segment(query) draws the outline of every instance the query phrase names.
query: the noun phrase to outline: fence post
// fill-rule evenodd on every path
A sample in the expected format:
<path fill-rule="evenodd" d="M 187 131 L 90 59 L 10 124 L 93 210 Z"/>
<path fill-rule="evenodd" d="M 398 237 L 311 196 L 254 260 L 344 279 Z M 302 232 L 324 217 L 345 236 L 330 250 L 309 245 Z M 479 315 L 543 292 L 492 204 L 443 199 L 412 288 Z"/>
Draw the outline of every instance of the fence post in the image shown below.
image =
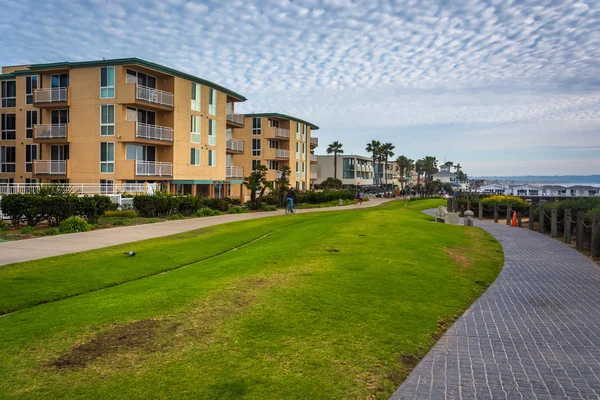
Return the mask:
<path fill-rule="evenodd" d="M 478 218 L 480 221 L 483 220 L 483 204 L 480 199 L 478 206 Z"/>
<path fill-rule="evenodd" d="M 511 214 L 512 212 L 511 205 L 510 202 L 507 206 L 506 224 L 508 226 L 510 226 L 511 220 Z"/>
<path fill-rule="evenodd" d="M 564 212 L 564 242 L 568 244 L 572 243 L 571 242 L 571 235 L 572 231 L 571 222 L 571 210 L 569 209 L 565 209 Z"/>
<path fill-rule="evenodd" d="M 494 223 L 498 223 L 498 202 L 495 202 L 494 205 Z"/>
<path fill-rule="evenodd" d="M 533 230 L 534 228 L 534 211 L 533 204 L 530 204 L 529 209 L 529 213 L 528 228 L 529 230 Z"/>
<path fill-rule="evenodd" d="M 538 232 L 543 234 L 545 229 L 544 228 L 544 204 L 540 202 L 539 207 L 539 221 Z"/>
<path fill-rule="evenodd" d="M 593 217 L 591 245 L 591 249 L 592 257 L 596 257 L 596 258 L 600 257 L 600 214 L 595 214 Z"/>
<path fill-rule="evenodd" d="M 448 212 L 452 212 L 452 197 L 449 197 L 447 200 L 447 210 Z"/>
<path fill-rule="evenodd" d="M 583 249 L 584 223 L 584 218 L 585 212 L 583 211 L 578 211 L 576 217 L 576 248 L 580 250 Z"/>
<path fill-rule="evenodd" d="M 557 212 L 556 205 L 554 204 L 551 211 L 551 235 L 554 239 L 558 237 L 558 229 L 557 216 Z"/>

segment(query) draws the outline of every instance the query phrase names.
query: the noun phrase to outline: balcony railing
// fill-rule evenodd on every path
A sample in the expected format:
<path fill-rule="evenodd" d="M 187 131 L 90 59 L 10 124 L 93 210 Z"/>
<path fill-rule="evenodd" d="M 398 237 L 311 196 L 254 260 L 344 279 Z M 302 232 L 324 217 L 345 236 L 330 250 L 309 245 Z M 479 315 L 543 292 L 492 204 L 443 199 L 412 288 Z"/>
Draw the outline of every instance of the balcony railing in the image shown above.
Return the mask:
<path fill-rule="evenodd" d="M 318 137 L 311 137 L 310 140 L 310 145 L 313 146 L 318 146 Z"/>
<path fill-rule="evenodd" d="M 313 163 L 317 163 L 318 161 L 318 156 L 313 154 L 311 154 L 310 157 L 310 162 Z"/>
<path fill-rule="evenodd" d="M 228 113 L 226 116 L 227 121 L 238 124 L 243 125 L 244 123 L 244 115 L 235 113 Z"/>
<path fill-rule="evenodd" d="M 140 100 L 146 101 L 152 103 L 173 107 L 174 104 L 173 99 L 173 94 L 171 93 L 141 85 L 136 85 L 136 98 Z"/>
<path fill-rule="evenodd" d="M 232 139 L 227 139 L 226 144 L 226 148 L 233 151 L 242 152 L 244 151 L 244 143 L 242 140 Z"/>
<path fill-rule="evenodd" d="M 144 184 L 132 183 L 128 183 L 126 184 L 109 184 L 105 185 L 83 184 L 51 184 L 62 187 L 67 188 L 73 193 L 80 194 L 99 194 L 136 193 L 145 193 L 145 189 Z M 37 183 L 30 184 L 26 183 L 16 183 L 12 184 L 0 184 L 0 195 L 11 194 L 29 194 L 36 193 L 46 185 Z"/>
<path fill-rule="evenodd" d="M 230 167 L 226 167 L 226 177 L 229 178 L 243 178 L 244 176 L 242 167 L 234 166 L 228 166 Z"/>
<path fill-rule="evenodd" d="M 289 159 L 290 155 L 290 153 L 288 150 L 278 149 L 274 149 L 276 150 L 275 153 L 276 158 L 284 158 Z"/>
<path fill-rule="evenodd" d="M 62 160 L 34 160 L 34 174 L 59 175 L 66 175 L 66 161 Z"/>
<path fill-rule="evenodd" d="M 314 172 L 311 172 L 310 174 L 310 178 L 311 180 L 315 180 L 318 179 L 318 173 Z"/>
<path fill-rule="evenodd" d="M 290 131 L 287 129 L 275 127 L 275 136 L 278 137 L 285 138 L 289 138 L 290 134 Z"/>
<path fill-rule="evenodd" d="M 136 137 L 141 138 L 154 140 L 167 141 L 173 142 L 173 130 L 172 128 L 153 125 L 146 124 L 137 122 L 136 125 Z"/>
<path fill-rule="evenodd" d="M 136 163 L 136 175 L 145 176 L 172 176 L 172 163 L 168 162 L 161 162 L 145 161 L 138 160 Z"/>
<path fill-rule="evenodd" d="M 67 101 L 67 87 L 58 87 L 56 88 L 50 88 L 36 89 L 34 93 L 35 98 L 34 99 L 34 103 L 42 103 L 63 102 Z"/>
<path fill-rule="evenodd" d="M 41 125 L 35 125 L 34 132 L 34 139 L 63 139 L 67 138 L 67 124 L 45 124 Z"/>

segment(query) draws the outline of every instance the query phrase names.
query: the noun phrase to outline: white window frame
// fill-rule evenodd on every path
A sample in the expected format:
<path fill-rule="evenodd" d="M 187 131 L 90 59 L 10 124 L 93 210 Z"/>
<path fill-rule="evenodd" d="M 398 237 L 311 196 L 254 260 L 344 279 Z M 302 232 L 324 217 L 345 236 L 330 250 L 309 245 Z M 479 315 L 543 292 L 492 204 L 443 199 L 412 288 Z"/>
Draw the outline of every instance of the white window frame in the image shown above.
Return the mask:
<path fill-rule="evenodd" d="M 11 141 L 16 140 L 16 133 L 17 117 L 16 113 L 12 112 L 14 113 L 6 113 L 0 114 L 0 141 Z M 6 123 L 5 122 L 10 114 L 14 116 L 15 123 L 15 127 L 14 129 L 10 129 L 4 128 L 1 126 Z M 7 138 L 9 133 L 9 132 L 13 132 L 14 138 L 10 139 Z"/>
<path fill-rule="evenodd" d="M 296 142 L 296 158 L 299 159 L 301 158 L 300 147 L 300 143 L 298 142 Z"/>
<path fill-rule="evenodd" d="M 0 173 L 16 173 L 16 160 L 17 156 L 16 151 L 16 146 L 0 146 Z M 15 161 L 11 162 L 6 161 L 6 157 L 7 151 L 10 148 L 14 149 Z M 12 171 L 8 171 L 8 167 L 12 165 Z"/>
<path fill-rule="evenodd" d="M 26 104 L 31 105 L 29 104 L 33 104 L 34 98 L 34 93 L 35 91 L 38 87 L 39 80 L 39 76 L 37 75 L 30 75 L 25 77 L 25 92 Z M 35 77 L 36 82 L 35 89 L 32 85 L 31 89 L 31 93 L 27 94 L 27 89 L 28 91 L 27 78 L 33 78 Z M 30 82 L 34 81 L 31 79 Z"/>
<path fill-rule="evenodd" d="M 262 139 L 258 138 L 253 138 L 252 141 L 252 156 L 255 157 L 260 157 L 262 154 Z M 254 145 L 255 141 L 257 142 L 255 143 L 259 143 L 259 147 L 257 148 L 256 149 Z"/>
<path fill-rule="evenodd" d="M 33 161 L 38 159 L 38 152 L 40 148 L 37 144 L 26 144 L 25 147 L 25 159 L 24 157 L 25 163 L 25 172 L 28 173 L 32 173 L 33 171 Z M 29 153 L 31 153 L 31 149 L 35 148 L 35 156 L 34 158 L 32 154 L 30 154 L 31 158 L 30 162 L 27 161 L 28 149 L 29 148 L 30 149 Z M 27 166 L 30 165 L 32 170 L 28 171 L 27 170 Z"/>
<path fill-rule="evenodd" d="M 279 168 L 279 161 L 275 160 L 269 160 L 268 163 L 268 169 L 273 170 L 278 170 Z"/>
<path fill-rule="evenodd" d="M 191 124 L 190 128 L 191 134 L 190 139 L 191 143 L 200 144 L 201 142 L 201 126 L 202 120 L 200 116 L 191 115 Z"/>
<path fill-rule="evenodd" d="M 297 161 L 295 162 L 296 170 L 296 178 L 300 178 L 300 168 L 299 164 L 301 164 Z"/>
<path fill-rule="evenodd" d="M 296 125 L 296 139 L 299 140 L 300 140 L 301 136 L 301 125 L 302 124 L 298 123 Z"/>
<path fill-rule="evenodd" d="M 25 138 L 28 139 L 32 139 L 34 136 L 34 125 L 38 124 L 38 118 L 41 114 L 38 113 L 38 110 L 26 110 L 25 117 Z M 35 123 L 33 123 L 33 116 L 35 113 Z M 28 131 L 31 131 L 31 136 L 28 136 Z M 32 118 L 28 118 L 28 114 L 32 116 Z"/>
<path fill-rule="evenodd" d="M 0 81 L 0 97 L 0 108 L 12 108 L 16 107 L 16 80 L 14 79 L 8 79 L 10 80 L 6 80 Z M 13 97 L 3 97 L 2 94 L 2 86 L 6 87 L 8 82 L 15 82 L 15 96 Z M 8 101 L 12 99 L 14 101 L 14 105 L 12 106 L 8 106 Z"/>
<path fill-rule="evenodd" d="M 190 165 L 195 166 L 200 166 L 201 154 L 201 149 L 199 148 L 191 148 L 190 155 Z"/>
<path fill-rule="evenodd" d="M 208 113 L 212 115 L 216 115 L 217 113 L 217 92 L 215 89 L 209 88 L 209 102 Z"/>
<path fill-rule="evenodd" d="M 102 104 L 104 105 L 100 105 L 100 136 L 115 136 L 115 105 L 111 104 Z M 110 122 L 105 122 L 102 120 L 103 112 L 103 108 L 107 107 L 107 111 L 106 115 L 108 120 L 109 112 L 108 110 L 111 106 L 113 110 L 113 119 L 112 123 Z M 112 127 L 112 134 L 103 134 L 103 128 L 106 127 L 106 131 L 108 132 L 111 130 L 108 128 Z"/>
<path fill-rule="evenodd" d="M 262 165 L 261 164 L 261 160 L 251 160 L 252 164 L 251 163 L 252 171 L 256 171 L 256 166 Z"/>
<path fill-rule="evenodd" d="M 258 136 L 262 134 L 262 118 L 260 117 L 253 117 L 252 122 L 252 135 L 254 136 Z M 258 125 L 261 125 L 257 128 L 255 128 L 255 124 L 253 123 L 256 121 L 258 121 Z"/>
<path fill-rule="evenodd" d="M 208 145 L 215 146 L 216 146 L 217 139 L 216 134 L 217 127 L 216 123 L 217 121 L 213 119 L 209 119 L 208 140 Z"/>
<path fill-rule="evenodd" d="M 302 140 L 305 141 L 306 141 L 307 133 L 307 128 L 306 124 L 303 124 L 303 129 Z"/>
<path fill-rule="evenodd" d="M 197 83 L 193 82 L 191 84 L 191 110 L 200 112 L 201 110 L 201 85 Z M 196 99 L 193 98 L 196 97 Z"/>
<path fill-rule="evenodd" d="M 108 99 L 115 98 L 115 94 L 116 90 L 115 87 L 116 75 L 115 77 L 116 71 L 114 66 L 110 66 L 108 67 L 101 67 L 100 70 L 100 98 L 103 99 Z M 102 86 L 102 70 L 106 68 L 107 78 L 107 86 Z M 112 73 L 113 79 L 112 85 L 110 85 L 109 80 L 109 72 L 108 74 L 109 69 L 112 69 L 113 75 Z M 111 88 L 112 90 L 112 95 L 103 95 L 103 90 L 106 90 L 106 93 L 111 93 Z"/>
<path fill-rule="evenodd" d="M 115 170 L 115 142 L 100 142 L 100 173 L 103 174 L 114 174 Z M 102 161 L 102 147 L 104 143 L 106 146 L 106 156 L 107 160 L 106 161 Z M 108 170 L 109 168 L 108 167 L 112 166 L 112 171 L 108 171 L 102 172 L 102 165 L 106 165 Z M 109 154 L 110 154 L 109 149 L 110 146 L 112 146 L 112 152 L 113 156 L 112 160 L 107 159 Z"/>
<path fill-rule="evenodd" d="M 306 144 L 304 143 L 302 143 L 302 159 L 305 160 L 306 160 L 306 153 L 307 155 L 306 148 Z"/>
<path fill-rule="evenodd" d="M 208 166 L 211 167 L 215 167 L 216 165 L 216 150 L 208 150 Z"/>

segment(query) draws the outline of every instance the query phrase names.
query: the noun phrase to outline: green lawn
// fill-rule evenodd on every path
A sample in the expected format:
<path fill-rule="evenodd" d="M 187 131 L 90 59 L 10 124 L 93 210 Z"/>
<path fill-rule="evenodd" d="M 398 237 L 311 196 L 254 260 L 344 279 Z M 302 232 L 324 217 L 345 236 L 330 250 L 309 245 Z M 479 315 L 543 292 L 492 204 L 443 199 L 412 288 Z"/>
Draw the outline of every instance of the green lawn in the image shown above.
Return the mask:
<path fill-rule="evenodd" d="M 96 398 L 100 399 L 161 398 L 213 399 L 217 398 L 288 399 L 388 398 L 418 360 L 424 356 L 444 328 L 473 302 L 497 276 L 504 258 L 499 243 L 481 229 L 435 224 L 419 211 L 441 203 L 427 200 L 406 204 L 400 201 L 369 209 L 286 216 L 229 224 L 137 244 L 138 256 L 130 258 L 119 254 L 131 245 L 0 267 L 0 298 L 5 309 L 21 309 L 0 319 L 0 398 Z M 50 303 L 37 303 L 64 298 Z"/>

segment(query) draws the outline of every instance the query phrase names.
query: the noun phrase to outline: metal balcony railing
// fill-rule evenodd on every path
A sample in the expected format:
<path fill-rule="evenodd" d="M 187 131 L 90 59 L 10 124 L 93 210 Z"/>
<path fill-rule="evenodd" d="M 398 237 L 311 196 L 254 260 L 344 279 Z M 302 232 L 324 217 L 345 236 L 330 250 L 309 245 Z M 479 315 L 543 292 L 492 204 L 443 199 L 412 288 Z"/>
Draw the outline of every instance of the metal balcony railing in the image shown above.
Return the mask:
<path fill-rule="evenodd" d="M 136 137 L 140 138 L 173 142 L 173 130 L 172 128 L 153 125 L 146 124 L 137 122 L 136 125 Z"/>
<path fill-rule="evenodd" d="M 244 143 L 242 140 L 232 139 L 227 139 L 226 144 L 226 148 L 233 151 L 242 152 L 244 151 Z"/>
<path fill-rule="evenodd" d="M 289 159 L 290 155 L 290 153 L 288 150 L 278 149 L 274 149 L 276 150 L 275 153 L 276 158 L 284 158 Z"/>
<path fill-rule="evenodd" d="M 310 157 L 310 162 L 313 163 L 317 163 L 318 161 L 318 156 L 313 154 L 311 154 Z"/>
<path fill-rule="evenodd" d="M 34 174 L 61 175 L 66 175 L 66 161 L 62 160 L 34 160 Z"/>
<path fill-rule="evenodd" d="M 244 176 L 242 167 L 234 166 L 228 166 L 230 167 L 226 167 L 226 177 L 229 178 L 243 178 Z"/>
<path fill-rule="evenodd" d="M 173 99 L 174 97 L 172 93 L 148 87 L 142 85 L 136 84 L 136 98 L 140 100 L 146 101 L 152 103 L 173 107 L 174 103 Z"/>
<path fill-rule="evenodd" d="M 310 140 L 310 145 L 313 146 L 318 146 L 318 137 L 311 137 Z"/>
<path fill-rule="evenodd" d="M 137 183 L 117 184 L 96 185 L 92 184 L 72 184 L 51 184 L 67 188 L 72 192 L 80 195 L 89 194 L 99 194 L 136 193 L 145 193 L 145 189 L 144 184 Z M 0 184 L 0 195 L 11 194 L 27 194 L 36 193 L 46 185 L 38 183 L 15 183 L 11 184 Z"/>
<path fill-rule="evenodd" d="M 67 102 L 67 87 L 58 87 L 56 88 L 48 88 L 36 89 L 34 93 L 34 102 L 37 103 Z"/>
<path fill-rule="evenodd" d="M 244 124 L 244 115 L 235 113 L 228 113 L 226 116 L 227 121 L 242 125 Z"/>
<path fill-rule="evenodd" d="M 290 134 L 290 131 L 287 129 L 275 127 L 275 136 L 278 137 L 285 138 L 289 138 Z"/>
<path fill-rule="evenodd" d="M 35 125 L 34 132 L 34 139 L 60 139 L 67 138 L 67 124 L 44 124 L 40 125 Z"/>
<path fill-rule="evenodd" d="M 145 161 L 138 160 L 136 163 L 136 175 L 147 176 L 172 176 L 172 163 L 168 162 L 159 162 Z"/>
<path fill-rule="evenodd" d="M 310 174 L 310 178 L 311 180 L 315 180 L 318 179 L 318 173 L 314 172 L 311 172 Z"/>

